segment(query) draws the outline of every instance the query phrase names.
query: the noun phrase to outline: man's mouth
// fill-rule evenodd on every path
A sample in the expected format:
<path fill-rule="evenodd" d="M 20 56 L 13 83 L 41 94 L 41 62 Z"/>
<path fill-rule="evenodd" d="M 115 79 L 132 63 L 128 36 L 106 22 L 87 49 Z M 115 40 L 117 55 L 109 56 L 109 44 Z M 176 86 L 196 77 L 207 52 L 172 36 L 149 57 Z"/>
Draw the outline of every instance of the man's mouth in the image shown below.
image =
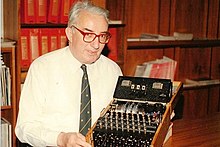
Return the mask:
<path fill-rule="evenodd" d="M 97 53 L 97 51 L 94 51 L 88 50 L 88 53 L 92 55 L 96 55 Z"/>

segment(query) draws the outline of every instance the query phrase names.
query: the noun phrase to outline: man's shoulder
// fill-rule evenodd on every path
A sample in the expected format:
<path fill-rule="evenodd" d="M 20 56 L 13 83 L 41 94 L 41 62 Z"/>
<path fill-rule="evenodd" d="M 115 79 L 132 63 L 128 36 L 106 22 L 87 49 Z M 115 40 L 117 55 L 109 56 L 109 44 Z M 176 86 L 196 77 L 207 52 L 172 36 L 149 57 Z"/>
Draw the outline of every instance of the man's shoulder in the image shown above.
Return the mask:
<path fill-rule="evenodd" d="M 61 48 L 45 54 L 39 57 L 32 62 L 31 67 L 40 68 L 48 68 L 52 66 L 58 66 L 62 61 L 63 63 L 63 58 L 65 58 L 64 56 L 67 48 Z"/>
<path fill-rule="evenodd" d="M 62 57 L 60 55 L 64 54 L 66 52 L 67 48 L 67 47 L 59 49 L 58 49 L 47 53 L 39 57 L 39 60 L 46 59 L 50 59 L 50 58 L 54 59 L 54 57 L 58 58 L 56 57 Z"/>
<path fill-rule="evenodd" d="M 62 55 L 65 54 L 67 48 L 66 47 L 64 48 L 58 49 L 47 53 L 42 55 L 33 61 L 36 62 L 42 62 L 55 61 L 60 60 L 58 59 L 62 58 Z"/>
<path fill-rule="evenodd" d="M 118 67 L 118 64 L 114 61 L 103 55 L 101 55 L 99 61 L 100 64 L 106 65 L 114 67 Z"/>
<path fill-rule="evenodd" d="M 99 67 L 100 67 L 107 72 L 108 71 L 112 71 L 114 74 L 114 72 L 121 73 L 121 69 L 120 68 L 116 62 L 110 59 L 103 55 L 101 55 L 99 61 L 98 60 Z"/>

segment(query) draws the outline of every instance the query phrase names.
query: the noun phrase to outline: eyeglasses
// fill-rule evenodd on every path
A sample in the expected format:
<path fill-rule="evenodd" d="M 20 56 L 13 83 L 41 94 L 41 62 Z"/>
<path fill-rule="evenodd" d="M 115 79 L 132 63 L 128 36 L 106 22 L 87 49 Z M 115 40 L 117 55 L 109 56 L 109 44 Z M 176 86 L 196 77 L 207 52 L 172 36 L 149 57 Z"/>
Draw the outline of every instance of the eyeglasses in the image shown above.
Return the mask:
<path fill-rule="evenodd" d="M 90 43 L 95 40 L 96 37 L 98 37 L 99 43 L 104 44 L 108 43 L 111 37 L 111 34 L 108 32 L 102 33 L 98 35 L 94 34 L 96 33 L 84 32 L 73 25 L 72 24 L 71 28 L 73 27 L 80 32 L 83 36 L 83 38 L 84 42 L 89 43 Z"/>

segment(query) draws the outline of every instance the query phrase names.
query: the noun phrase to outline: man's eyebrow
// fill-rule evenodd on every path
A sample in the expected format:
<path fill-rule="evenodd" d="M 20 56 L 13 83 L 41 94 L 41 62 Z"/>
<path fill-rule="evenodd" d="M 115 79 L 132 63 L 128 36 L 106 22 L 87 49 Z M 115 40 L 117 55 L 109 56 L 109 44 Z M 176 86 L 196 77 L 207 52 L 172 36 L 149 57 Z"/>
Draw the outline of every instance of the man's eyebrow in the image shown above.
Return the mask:
<path fill-rule="evenodd" d="M 84 28 L 85 31 L 88 31 L 94 33 L 94 31 L 88 28 Z M 108 33 L 110 33 L 108 31 L 104 31 L 99 34 Z"/>
<path fill-rule="evenodd" d="M 85 31 L 93 32 L 95 32 L 87 28 L 84 28 Z"/>

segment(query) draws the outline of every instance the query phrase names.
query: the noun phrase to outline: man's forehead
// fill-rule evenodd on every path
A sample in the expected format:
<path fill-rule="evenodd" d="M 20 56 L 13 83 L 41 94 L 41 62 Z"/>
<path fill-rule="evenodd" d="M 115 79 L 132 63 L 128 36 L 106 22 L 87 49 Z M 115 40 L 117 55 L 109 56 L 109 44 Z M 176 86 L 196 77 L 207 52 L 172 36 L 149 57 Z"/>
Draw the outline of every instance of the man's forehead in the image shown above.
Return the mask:
<path fill-rule="evenodd" d="M 93 32 L 97 32 L 98 31 L 100 33 L 108 31 L 108 24 L 105 18 L 104 17 L 104 16 L 89 12 L 85 11 L 84 11 L 80 13 L 79 18 L 76 22 L 77 25 L 80 25 L 81 29 Z"/>

